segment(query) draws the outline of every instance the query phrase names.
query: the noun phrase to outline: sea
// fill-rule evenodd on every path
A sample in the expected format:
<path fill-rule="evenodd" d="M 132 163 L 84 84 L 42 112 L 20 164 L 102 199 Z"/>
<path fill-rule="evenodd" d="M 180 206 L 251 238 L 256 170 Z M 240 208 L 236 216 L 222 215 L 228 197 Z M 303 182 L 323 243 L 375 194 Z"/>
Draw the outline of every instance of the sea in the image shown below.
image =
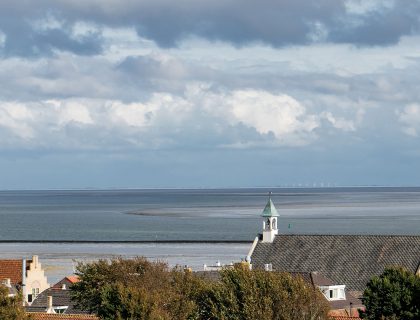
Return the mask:
<path fill-rule="evenodd" d="M 287 234 L 420 234 L 420 187 L 335 187 L 331 188 L 251 188 L 229 189 L 151 189 L 121 190 L 54 190 L 0 191 L 0 259 L 29 257 L 34 254 L 38 255 L 52 281 L 73 272 L 77 263 L 120 256 L 126 257 L 145 256 L 153 260 L 167 261 L 170 266 L 187 265 L 198 271 L 205 264 L 238 262 L 245 257 L 255 237 L 262 228 L 261 213 L 268 199 L 269 191 L 280 216 L 278 221 L 279 233 Z"/>

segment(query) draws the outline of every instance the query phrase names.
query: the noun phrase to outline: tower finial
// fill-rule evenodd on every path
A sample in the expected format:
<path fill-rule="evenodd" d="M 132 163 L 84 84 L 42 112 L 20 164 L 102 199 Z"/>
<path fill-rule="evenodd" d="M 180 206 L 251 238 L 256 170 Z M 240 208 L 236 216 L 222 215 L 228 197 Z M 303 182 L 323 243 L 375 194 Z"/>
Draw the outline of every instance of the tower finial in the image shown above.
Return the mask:
<path fill-rule="evenodd" d="M 270 190 L 268 193 L 268 200 L 266 205 L 261 215 L 263 218 L 263 237 L 262 242 L 270 242 L 270 243 L 274 241 L 274 237 L 278 234 L 277 221 L 277 217 L 279 217 L 279 215 L 271 199 L 272 193 Z"/>

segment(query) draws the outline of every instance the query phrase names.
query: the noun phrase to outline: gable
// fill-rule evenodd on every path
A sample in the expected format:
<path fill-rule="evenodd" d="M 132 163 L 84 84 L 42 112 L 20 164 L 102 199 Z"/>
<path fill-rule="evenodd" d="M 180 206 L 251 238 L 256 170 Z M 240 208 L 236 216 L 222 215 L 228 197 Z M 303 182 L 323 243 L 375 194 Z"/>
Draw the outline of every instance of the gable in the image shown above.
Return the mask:
<path fill-rule="evenodd" d="M 52 286 L 52 288 L 58 289 L 62 289 L 63 287 L 64 284 L 65 286 L 65 288 L 68 289 L 75 283 L 79 281 L 79 278 L 76 276 L 67 276 Z"/>
<path fill-rule="evenodd" d="M 259 241 L 251 257 L 251 262 L 254 268 L 264 268 L 264 264 L 271 263 L 274 270 L 290 272 L 311 272 L 318 271 L 336 283 L 345 284 L 349 290 L 363 291 L 367 283 L 372 276 L 381 274 L 387 266 L 402 266 L 412 272 L 417 272 L 420 260 L 420 236 L 393 236 L 371 235 L 277 235 L 272 243 L 263 243 Z"/>

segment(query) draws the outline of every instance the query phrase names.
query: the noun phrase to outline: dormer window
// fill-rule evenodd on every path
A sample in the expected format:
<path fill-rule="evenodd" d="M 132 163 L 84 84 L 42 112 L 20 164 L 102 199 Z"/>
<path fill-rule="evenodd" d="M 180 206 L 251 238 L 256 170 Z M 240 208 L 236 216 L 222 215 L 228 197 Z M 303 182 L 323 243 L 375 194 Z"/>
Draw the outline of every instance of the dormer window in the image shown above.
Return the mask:
<path fill-rule="evenodd" d="M 273 270 L 272 265 L 270 262 L 269 264 L 265 264 L 264 267 L 265 271 L 272 271 Z"/>
<path fill-rule="evenodd" d="M 61 314 L 65 313 L 65 312 L 68 308 L 68 306 L 57 306 L 53 307 L 53 308 L 55 312 L 56 313 Z"/>
<path fill-rule="evenodd" d="M 324 295 L 327 299 L 329 301 L 344 300 L 346 299 L 345 292 L 345 285 L 336 285 L 332 286 L 320 286 L 319 288 Z"/>

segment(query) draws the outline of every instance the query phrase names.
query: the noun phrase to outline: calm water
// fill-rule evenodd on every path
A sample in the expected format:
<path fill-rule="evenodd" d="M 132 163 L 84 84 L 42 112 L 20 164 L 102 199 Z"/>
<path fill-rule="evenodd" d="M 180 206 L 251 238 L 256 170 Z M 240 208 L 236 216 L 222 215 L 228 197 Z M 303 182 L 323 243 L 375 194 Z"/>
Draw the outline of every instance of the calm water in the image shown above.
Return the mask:
<path fill-rule="evenodd" d="M 268 189 L 204 189 L 202 190 L 93 190 L 71 191 L 0 191 L 0 240 L 111 240 L 252 240 L 260 229 L 259 215 L 266 204 Z M 351 188 L 287 189 L 272 189 L 274 202 L 281 216 L 279 220 L 280 231 L 286 233 L 328 234 L 332 233 L 355 234 L 420 234 L 420 188 Z"/>
<path fill-rule="evenodd" d="M 203 264 L 212 265 L 219 261 L 223 264 L 227 264 L 240 261 L 245 258 L 252 244 L 242 244 L 222 243 L 216 244 L 210 243 L 191 243 L 187 244 L 167 243 L 150 244 L 138 243 L 121 244 L 111 243 L 85 243 L 81 244 L 53 243 L 49 244 L 31 243 L 0 243 L 0 259 L 12 259 L 30 258 L 32 255 L 37 254 L 42 265 L 51 284 L 55 283 L 64 277 L 73 273 L 77 262 L 88 262 L 99 259 L 106 259 L 118 256 L 129 258 L 136 256 L 144 256 L 151 260 L 166 261 L 170 266 L 181 265 L 187 265 L 195 270 L 203 270 Z"/>

